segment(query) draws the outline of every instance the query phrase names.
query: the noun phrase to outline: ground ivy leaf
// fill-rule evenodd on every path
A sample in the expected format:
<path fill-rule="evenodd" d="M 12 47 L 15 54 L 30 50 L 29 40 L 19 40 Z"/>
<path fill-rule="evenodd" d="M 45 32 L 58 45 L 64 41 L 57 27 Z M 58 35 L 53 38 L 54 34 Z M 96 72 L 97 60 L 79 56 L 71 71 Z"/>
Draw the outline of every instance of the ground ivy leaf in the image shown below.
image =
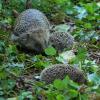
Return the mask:
<path fill-rule="evenodd" d="M 49 47 L 45 49 L 45 54 L 51 56 L 56 55 L 56 51 L 55 48 L 51 47 Z"/>
<path fill-rule="evenodd" d="M 54 81 L 54 87 L 58 89 L 59 90 L 63 90 L 65 87 L 62 81 L 63 80 L 57 79 Z"/>
<path fill-rule="evenodd" d="M 72 89 L 70 90 L 69 91 L 68 95 L 73 98 L 78 96 L 78 91 Z"/>
<path fill-rule="evenodd" d="M 65 100 L 64 97 L 64 95 L 60 94 L 56 96 L 56 99 L 59 100 Z"/>

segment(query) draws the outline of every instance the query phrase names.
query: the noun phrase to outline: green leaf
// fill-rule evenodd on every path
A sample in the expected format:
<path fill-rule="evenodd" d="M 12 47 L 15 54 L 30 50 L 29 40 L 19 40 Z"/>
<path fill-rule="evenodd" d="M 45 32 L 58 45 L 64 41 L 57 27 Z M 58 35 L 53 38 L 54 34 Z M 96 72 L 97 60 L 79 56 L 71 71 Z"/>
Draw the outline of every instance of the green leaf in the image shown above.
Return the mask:
<path fill-rule="evenodd" d="M 67 75 L 62 81 L 64 86 L 67 87 L 68 83 L 69 85 L 70 79 Z"/>
<path fill-rule="evenodd" d="M 55 88 L 57 88 L 59 90 L 63 90 L 65 87 L 62 81 L 63 80 L 57 79 L 56 79 L 53 84 Z"/>
<path fill-rule="evenodd" d="M 50 63 L 45 61 L 45 62 L 41 60 L 42 61 L 35 62 L 34 65 L 36 68 L 42 68 L 46 67 L 50 65 Z"/>
<path fill-rule="evenodd" d="M 2 4 L 0 2 L 0 10 L 2 10 Z"/>
<path fill-rule="evenodd" d="M 56 55 L 56 51 L 55 48 L 51 47 L 49 47 L 45 49 L 45 54 L 51 56 Z"/>
<path fill-rule="evenodd" d="M 13 55 L 11 54 L 16 54 L 17 50 L 15 45 L 9 45 L 9 47 L 7 49 L 7 53 Z"/>
<path fill-rule="evenodd" d="M 89 100 L 88 95 L 86 94 L 81 94 L 83 95 L 79 95 L 79 99 L 82 100 Z"/>
<path fill-rule="evenodd" d="M 24 92 L 22 92 L 18 98 L 18 100 L 22 100 L 26 99 L 33 100 L 32 92 L 28 91 Z"/>
<path fill-rule="evenodd" d="M 1 84 L 1 85 L 4 90 L 9 90 L 9 91 L 13 89 L 15 87 L 16 83 L 16 81 L 14 80 L 9 79 L 7 80 L 3 80 Z"/>
<path fill-rule="evenodd" d="M 92 25 L 89 23 L 85 23 L 84 26 L 85 28 L 90 29 L 92 28 Z"/>
<path fill-rule="evenodd" d="M 72 88 L 77 89 L 79 88 L 79 85 L 73 81 L 71 79 L 69 84 Z"/>
<path fill-rule="evenodd" d="M 18 98 L 16 97 L 12 97 L 14 98 L 9 98 L 6 100 L 18 100 Z"/>
<path fill-rule="evenodd" d="M 85 4 L 85 7 L 88 12 L 92 14 L 94 14 L 97 7 L 97 5 L 94 1 L 93 3 L 89 3 Z"/>
<path fill-rule="evenodd" d="M 5 49 L 5 43 L 2 41 L 0 41 L 0 53 L 4 53 Z"/>
<path fill-rule="evenodd" d="M 0 70 L 0 79 L 5 79 L 7 76 L 8 75 L 5 70 Z M 1 67 L 1 66 L 0 65 L 0 67 Z"/>
<path fill-rule="evenodd" d="M 46 96 L 47 94 L 47 100 L 55 100 L 56 92 L 52 91 L 51 93 L 51 91 L 47 91 Z"/>
<path fill-rule="evenodd" d="M 24 54 L 19 54 L 18 56 L 18 60 L 22 62 L 26 60 L 26 55 Z"/>
<path fill-rule="evenodd" d="M 69 97 L 74 98 L 78 96 L 78 91 L 72 89 L 68 91 L 68 96 L 71 96 Z"/>
<path fill-rule="evenodd" d="M 86 48 L 78 48 L 78 52 L 77 57 L 79 60 L 80 61 L 85 60 L 87 52 Z"/>
<path fill-rule="evenodd" d="M 60 94 L 56 96 L 56 99 L 59 100 L 65 100 L 64 97 L 64 95 Z"/>

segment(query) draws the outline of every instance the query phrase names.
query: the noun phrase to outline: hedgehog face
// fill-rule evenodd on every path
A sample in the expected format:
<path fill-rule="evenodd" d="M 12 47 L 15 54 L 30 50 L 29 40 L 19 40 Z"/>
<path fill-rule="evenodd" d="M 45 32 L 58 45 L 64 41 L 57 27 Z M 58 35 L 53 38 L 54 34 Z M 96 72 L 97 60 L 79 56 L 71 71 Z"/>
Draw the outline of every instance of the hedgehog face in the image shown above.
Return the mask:
<path fill-rule="evenodd" d="M 42 31 L 42 32 L 38 30 L 39 31 L 36 31 L 28 32 L 27 35 L 26 43 L 24 44 L 26 48 L 30 48 L 30 49 L 35 51 L 38 52 L 43 52 L 43 51 L 48 45 L 48 37 L 47 33 L 42 33 L 45 31 Z"/>
<path fill-rule="evenodd" d="M 46 44 L 45 41 L 40 39 L 41 40 L 34 38 L 33 38 L 31 42 L 30 40 L 31 43 L 30 48 L 31 48 L 37 52 L 43 52 L 44 48 L 46 48 Z"/>

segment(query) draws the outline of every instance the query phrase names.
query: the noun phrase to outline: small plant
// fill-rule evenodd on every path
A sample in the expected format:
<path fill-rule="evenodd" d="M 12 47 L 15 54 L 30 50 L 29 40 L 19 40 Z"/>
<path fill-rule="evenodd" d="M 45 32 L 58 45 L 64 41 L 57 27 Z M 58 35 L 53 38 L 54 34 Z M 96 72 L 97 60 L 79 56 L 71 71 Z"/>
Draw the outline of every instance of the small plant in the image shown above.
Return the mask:
<path fill-rule="evenodd" d="M 39 92 L 36 92 L 40 97 L 41 95 L 41 99 L 43 97 L 45 100 L 47 97 L 47 100 L 52 100 L 50 99 L 55 100 L 64 100 L 77 99 L 81 98 L 82 99 L 84 95 L 86 99 L 87 97 L 88 99 L 88 93 L 87 95 L 84 89 L 82 93 L 81 94 L 80 88 L 84 87 L 83 88 L 85 87 L 80 85 L 79 85 L 71 80 L 70 80 L 68 76 L 64 79 L 62 80 L 56 79 L 58 80 L 56 80 L 51 84 L 45 86 L 45 84 L 43 85 L 44 84 L 37 86 L 37 89 L 35 90 Z M 46 87 L 44 89 L 41 87 Z M 86 100 L 85 98 L 84 100 Z"/>
<path fill-rule="evenodd" d="M 31 100 L 38 100 L 36 99 L 45 100 L 85 100 L 100 99 L 100 67 L 99 69 L 100 63 L 100 35 L 99 37 L 100 29 L 100 2 L 97 0 L 0 0 L 0 100 L 24 100 L 28 99 Z M 31 4 L 33 9 L 37 9 L 42 11 L 48 18 L 55 27 L 57 29 L 61 31 L 68 31 L 73 26 L 67 27 L 66 24 L 70 24 L 74 23 L 76 28 L 74 30 L 71 34 L 75 37 L 76 42 L 78 42 L 78 45 L 70 51 L 76 51 L 74 52 L 65 52 L 60 55 L 58 53 L 53 47 L 49 47 L 44 50 L 45 54 L 35 55 L 32 54 L 30 55 L 23 52 L 18 51 L 15 45 L 10 41 L 10 37 L 8 36 L 12 34 L 12 31 L 15 19 L 13 14 L 13 10 L 15 10 L 19 13 L 25 10 L 27 6 L 25 6 L 27 1 L 32 1 Z M 48 84 L 48 85 L 43 82 L 40 82 L 33 78 L 36 76 L 34 75 L 38 75 L 42 69 L 51 65 L 52 64 L 57 64 L 60 63 L 68 63 L 76 67 L 77 67 L 84 72 L 87 76 L 88 77 L 88 81 L 86 85 L 81 85 L 72 81 L 67 75 L 66 78 L 62 80 L 56 79 L 52 84 Z M 58 24 L 63 22 L 65 24 L 61 25 L 56 26 L 54 23 Z"/>

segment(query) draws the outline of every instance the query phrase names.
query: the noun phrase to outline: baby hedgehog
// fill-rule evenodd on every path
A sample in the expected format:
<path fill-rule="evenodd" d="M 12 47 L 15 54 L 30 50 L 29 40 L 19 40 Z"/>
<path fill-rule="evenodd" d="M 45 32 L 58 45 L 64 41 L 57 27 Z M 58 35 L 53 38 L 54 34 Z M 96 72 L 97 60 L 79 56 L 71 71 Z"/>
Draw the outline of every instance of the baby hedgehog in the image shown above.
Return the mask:
<path fill-rule="evenodd" d="M 74 39 L 72 35 L 66 32 L 55 32 L 51 34 L 50 37 L 49 42 L 50 40 L 51 45 L 57 49 L 59 51 L 63 51 L 65 48 L 70 49 L 73 47 L 74 43 Z"/>
<path fill-rule="evenodd" d="M 63 64 L 57 64 L 50 66 L 47 68 L 46 68 L 41 72 L 40 76 L 40 80 L 45 82 L 46 84 L 50 84 L 51 83 L 56 79 L 63 79 L 68 75 L 72 80 L 81 84 L 86 83 L 86 79 L 83 73 L 83 72 L 76 68 L 69 66 L 71 65 L 65 64 L 67 65 Z"/>
<path fill-rule="evenodd" d="M 20 14 L 16 20 L 13 33 L 11 37 L 12 40 L 16 43 L 22 47 L 32 51 L 41 52 L 48 46 L 49 34 L 49 26 L 50 28 L 49 22 L 45 15 L 41 12 L 39 10 L 33 9 L 29 9 L 25 11 L 24 11 Z"/>

